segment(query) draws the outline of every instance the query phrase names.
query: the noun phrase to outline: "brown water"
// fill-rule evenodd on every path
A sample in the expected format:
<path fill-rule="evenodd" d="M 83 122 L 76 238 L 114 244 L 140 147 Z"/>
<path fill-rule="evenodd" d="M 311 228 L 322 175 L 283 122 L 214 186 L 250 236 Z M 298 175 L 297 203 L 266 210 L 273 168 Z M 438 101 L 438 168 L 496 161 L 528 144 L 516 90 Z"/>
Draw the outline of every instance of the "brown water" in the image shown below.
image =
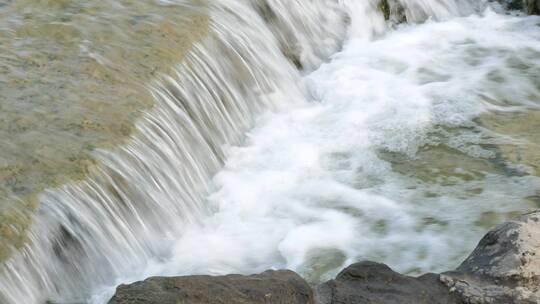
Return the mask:
<path fill-rule="evenodd" d="M 29 214 L 35 207 L 35 197 L 43 188 L 60 186 L 68 181 L 83 179 L 94 162 L 90 153 L 96 149 L 119 145 L 132 133 L 134 123 L 141 111 L 152 106 L 153 100 L 146 86 L 159 74 L 168 72 L 198 40 L 208 33 L 208 16 L 200 0 L 189 4 L 170 4 L 154 0 L 131 1 L 94 0 L 89 1 L 47 0 L 15 0 L 0 4 L 0 95 L 2 99 L 0 107 L 0 260 L 6 257 L 9 247 L 21 245 Z"/>

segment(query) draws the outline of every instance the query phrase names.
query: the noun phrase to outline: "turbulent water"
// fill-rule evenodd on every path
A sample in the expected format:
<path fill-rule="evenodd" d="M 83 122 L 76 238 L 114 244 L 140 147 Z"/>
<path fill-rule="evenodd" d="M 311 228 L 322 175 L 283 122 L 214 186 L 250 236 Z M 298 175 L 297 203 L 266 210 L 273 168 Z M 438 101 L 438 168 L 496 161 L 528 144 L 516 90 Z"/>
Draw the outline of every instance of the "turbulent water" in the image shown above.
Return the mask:
<path fill-rule="evenodd" d="M 92 163 L 83 179 L 60 186 L 46 184 L 27 230 L 24 244 L 12 248 L 12 253 L 0 266 L 0 303 L 106 303 L 117 285 L 155 275 L 254 273 L 270 268 L 288 268 L 299 272 L 313 284 L 328 278 L 351 262 L 369 259 L 387 263 L 395 269 L 410 274 L 451 269 L 459 263 L 489 227 L 513 215 L 539 206 L 540 172 L 537 128 L 540 115 L 540 18 L 507 13 L 497 4 L 457 0 L 400 0 L 407 23 L 386 21 L 378 1 L 225 0 L 212 2 L 159 1 L 158 5 L 171 5 L 186 15 L 201 21 L 185 32 L 202 31 L 189 49 L 182 49 L 175 66 L 169 56 L 159 62 L 172 66 L 152 73 L 144 87 L 154 104 L 138 116 L 133 132 L 121 145 L 91 149 Z M 123 86 L 136 86 L 142 78 L 123 82 Z M 161 23 L 150 20 L 146 23 L 163 29 Z M 79 133 L 81 145 L 90 139 Z M 59 119 L 67 119 L 79 114 L 64 114 Z M 88 16 L 102 11 L 87 9 Z M 107 31 L 92 34 L 98 38 Z"/>

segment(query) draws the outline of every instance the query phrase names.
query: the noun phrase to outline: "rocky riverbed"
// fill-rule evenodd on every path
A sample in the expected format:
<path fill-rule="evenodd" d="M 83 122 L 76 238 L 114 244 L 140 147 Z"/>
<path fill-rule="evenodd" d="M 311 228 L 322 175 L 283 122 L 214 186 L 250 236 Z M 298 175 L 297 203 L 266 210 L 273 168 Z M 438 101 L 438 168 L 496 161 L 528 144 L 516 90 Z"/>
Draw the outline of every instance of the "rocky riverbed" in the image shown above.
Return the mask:
<path fill-rule="evenodd" d="M 338 274 L 336 278 L 316 286 L 311 286 L 296 273 L 286 270 L 269 270 L 260 274 L 248 276 L 232 275 L 215 277 L 209 276 L 153 277 L 141 282 L 120 286 L 109 304 L 131 304 L 224 303 L 314 303 L 326 304 L 341 303 L 347 304 L 374 303 L 402 304 L 407 303 L 453 304 L 470 303 L 479 304 L 540 303 L 540 292 L 538 283 L 540 278 L 540 257 L 537 253 L 540 246 L 540 211 L 535 211 L 515 218 L 496 227 L 486 234 L 472 253 L 457 269 L 439 274 L 430 273 L 417 277 L 406 276 L 395 272 L 387 265 L 367 261 L 350 265 Z"/>

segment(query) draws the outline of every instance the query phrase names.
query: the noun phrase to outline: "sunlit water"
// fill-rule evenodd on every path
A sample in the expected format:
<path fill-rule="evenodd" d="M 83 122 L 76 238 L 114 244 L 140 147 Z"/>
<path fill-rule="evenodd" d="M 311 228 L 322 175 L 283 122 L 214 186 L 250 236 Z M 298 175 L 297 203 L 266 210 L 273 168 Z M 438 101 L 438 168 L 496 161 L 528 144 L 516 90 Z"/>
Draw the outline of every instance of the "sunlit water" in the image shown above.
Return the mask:
<path fill-rule="evenodd" d="M 473 5 L 466 1 L 404 1 L 408 23 L 390 27 L 374 2 L 342 1 L 338 7 L 327 1 L 314 1 L 309 5 L 287 6 L 285 1 L 256 1 L 251 4 L 233 0 L 209 7 L 213 37 L 199 44 L 173 77 L 164 77 L 151 88 L 157 105 L 138 122 L 136 135 L 122 148 L 94 153 L 101 164 L 86 182 L 48 191 L 42 198 L 43 204 L 30 232 L 33 243 L 4 264 L 0 289 L 7 303 L 40 303 L 46 299 L 106 303 L 117 285 L 155 275 L 254 273 L 270 268 L 295 269 L 313 284 L 329 278 L 349 263 L 362 260 L 385 262 L 398 271 L 411 274 L 452 269 L 470 252 L 487 229 L 509 217 L 538 206 L 540 183 L 537 127 L 540 110 L 540 17 L 509 16 L 496 7 Z M 324 11 L 328 27 L 317 26 Z M 347 35 L 341 13 L 349 15 Z M 305 67 L 300 75 L 292 65 Z M 294 40 L 301 50 L 286 44 Z M 305 13 L 303 24 L 294 23 Z M 23 286 L 33 289 L 28 295 Z"/>

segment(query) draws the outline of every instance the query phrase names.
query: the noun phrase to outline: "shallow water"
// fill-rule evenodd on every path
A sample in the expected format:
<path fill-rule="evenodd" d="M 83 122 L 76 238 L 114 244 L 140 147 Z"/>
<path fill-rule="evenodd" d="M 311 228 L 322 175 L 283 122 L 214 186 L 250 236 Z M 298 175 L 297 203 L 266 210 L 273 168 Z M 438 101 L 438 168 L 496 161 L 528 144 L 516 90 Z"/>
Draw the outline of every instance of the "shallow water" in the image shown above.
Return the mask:
<path fill-rule="evenodd" d="M 11 246 L 21 246 L 26 228 L 30 223 L 28 218 L 37 205 L 35 195 L 45 188 L 57 187 L 70 181 L 83 179 L 96 161 L 91 154 L 95 149 L 120 145 L 133 131 L 133 126 L 141 111 L 152 106 L 154 102 L 146 87 L 157 74 L 169 71 L 181 60 L 192 44 L 205 36 L 208 31 L 208 21 L 204 6 L 184 1 L 163 2 L 149 1 L 115 1 L 13 0 L 0 6 L 0 80 L 2 101 L 0 108 L 0 259 L 5 259 Z"/>
<path fill-rule="evenodd" d="M 31 241 L 0 270 L 0 295 L 9 303 L 39 303 L 45 300 L 105 303 L 117 285 L 155 275 L 254 273 L 270 268 L 288 268 L 299 272 L 313 284 L 329 278 L 349 263 L 368 259 L 386 263 L 407 275 L 455 268 L 489 228 L 516 214 L 539 206 L 540 178 L 537 128 L 540 109 L 540 18 L 506 14 L 499 8 L 466 1 L 403 0 L 409 24 L 387 25 L 375 1 L 312 1 L 304 6 L 279 0 L 250 2 L 229 0 L 208 6 L 210 37 L 196 44 L 181 64 L 149 87 L 155 106 L 140 115 L 131 139 L 119 147 L 94 151 L 97 166 L 85 181 L 46 191 L 40 198 L 41 205 L 29 233 Z M 32 288 L 30 295 L 21 286 Z"/>

